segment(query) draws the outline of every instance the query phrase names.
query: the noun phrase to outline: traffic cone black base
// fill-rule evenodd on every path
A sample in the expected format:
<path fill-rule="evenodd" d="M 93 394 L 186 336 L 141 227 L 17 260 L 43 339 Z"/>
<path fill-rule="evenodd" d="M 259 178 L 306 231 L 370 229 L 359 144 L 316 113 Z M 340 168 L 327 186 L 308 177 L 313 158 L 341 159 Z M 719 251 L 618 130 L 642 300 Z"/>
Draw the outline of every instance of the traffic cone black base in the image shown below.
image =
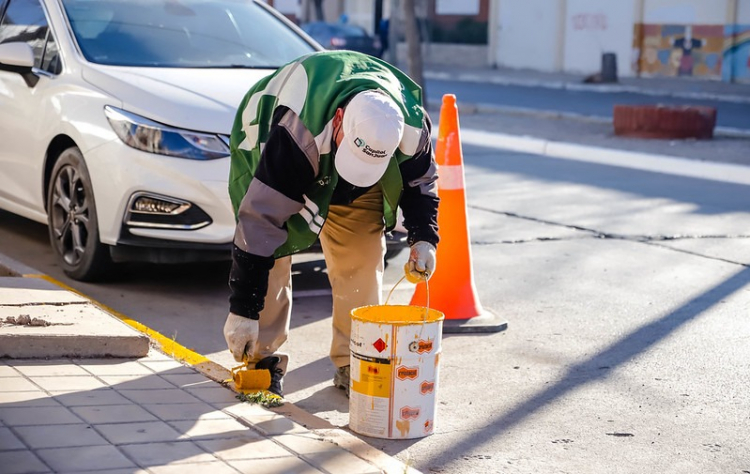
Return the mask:
<path fill-rule="evenodd" d="M 506 330 L 508 326 L 507 320 L 484 309 L 480 315 L 467 319 L 444 319 L 442 333 L 447 334 L 472 333 L 496 333 Z"/>

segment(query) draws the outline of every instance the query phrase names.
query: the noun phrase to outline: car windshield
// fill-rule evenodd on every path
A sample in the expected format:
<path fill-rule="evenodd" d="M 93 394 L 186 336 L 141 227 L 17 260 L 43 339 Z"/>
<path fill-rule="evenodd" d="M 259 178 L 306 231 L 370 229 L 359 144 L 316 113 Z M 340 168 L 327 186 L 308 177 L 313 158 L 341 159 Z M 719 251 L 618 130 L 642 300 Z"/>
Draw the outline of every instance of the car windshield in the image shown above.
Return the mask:
<path fill-rule="evenodd" d="M 104 65 L 148 67 L 209 68 L 275 68 L 314 50 L 311 45 L 263 7 L 251 1 L 241 0 L 62 0 L 71 28 L 82 53 L 88 61 Z"/>

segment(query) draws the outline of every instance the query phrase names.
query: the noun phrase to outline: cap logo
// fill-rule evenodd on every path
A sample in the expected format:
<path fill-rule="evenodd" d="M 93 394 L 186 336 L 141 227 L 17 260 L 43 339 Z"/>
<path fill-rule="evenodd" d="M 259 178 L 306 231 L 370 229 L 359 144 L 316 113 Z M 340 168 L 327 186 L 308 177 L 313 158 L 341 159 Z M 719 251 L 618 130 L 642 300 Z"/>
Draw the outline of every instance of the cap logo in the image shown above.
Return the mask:
<path fill-rule="evenodd" d="M 374 158 L 379 159 L 387 158 L 387 154 L 385 150 L 377 150 L 371 147 L 365 143 L 365 141 L 358 137 L 354 139 L 354 144 L 359 148 L 361 148 L 363 153 Z"/>

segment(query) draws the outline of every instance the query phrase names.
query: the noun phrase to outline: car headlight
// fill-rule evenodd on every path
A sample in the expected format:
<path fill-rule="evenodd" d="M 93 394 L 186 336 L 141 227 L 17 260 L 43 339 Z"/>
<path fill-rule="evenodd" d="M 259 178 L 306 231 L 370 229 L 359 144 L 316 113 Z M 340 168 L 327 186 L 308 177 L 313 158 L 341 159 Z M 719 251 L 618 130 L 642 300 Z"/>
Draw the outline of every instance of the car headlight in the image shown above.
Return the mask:
<path fill-rule="evenodd" d="M 111 106 L 105 106 L 105 114 L 111 126 L 119 138 L 126 144 L 136 149 L 152 153 L 175 157 L 198 160 L 208 160 L 226 157 L 230 154 L 226 139 L 218 135 L 191 131 L 167 126 Z"/>

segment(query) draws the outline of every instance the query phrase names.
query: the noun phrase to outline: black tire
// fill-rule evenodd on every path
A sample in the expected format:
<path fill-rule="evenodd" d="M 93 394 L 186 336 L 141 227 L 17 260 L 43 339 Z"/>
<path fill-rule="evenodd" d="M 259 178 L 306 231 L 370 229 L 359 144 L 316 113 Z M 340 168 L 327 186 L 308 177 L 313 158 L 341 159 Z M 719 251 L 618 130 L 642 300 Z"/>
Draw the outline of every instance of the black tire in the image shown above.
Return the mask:
<path fill-rule="evenodd" d="M 99 239 L 98 223 L 94 195 L 89 174 L 82 155 L 78 148 L 72 147 L 62 152 L 54 166 L 47 194 L 48 227 L 51 245 L 59 263 L 66 275 L 78 281 L 90 281 L 101 280 L 110 270 L 112 263 L 108 246 L 101 243 Z"/>

